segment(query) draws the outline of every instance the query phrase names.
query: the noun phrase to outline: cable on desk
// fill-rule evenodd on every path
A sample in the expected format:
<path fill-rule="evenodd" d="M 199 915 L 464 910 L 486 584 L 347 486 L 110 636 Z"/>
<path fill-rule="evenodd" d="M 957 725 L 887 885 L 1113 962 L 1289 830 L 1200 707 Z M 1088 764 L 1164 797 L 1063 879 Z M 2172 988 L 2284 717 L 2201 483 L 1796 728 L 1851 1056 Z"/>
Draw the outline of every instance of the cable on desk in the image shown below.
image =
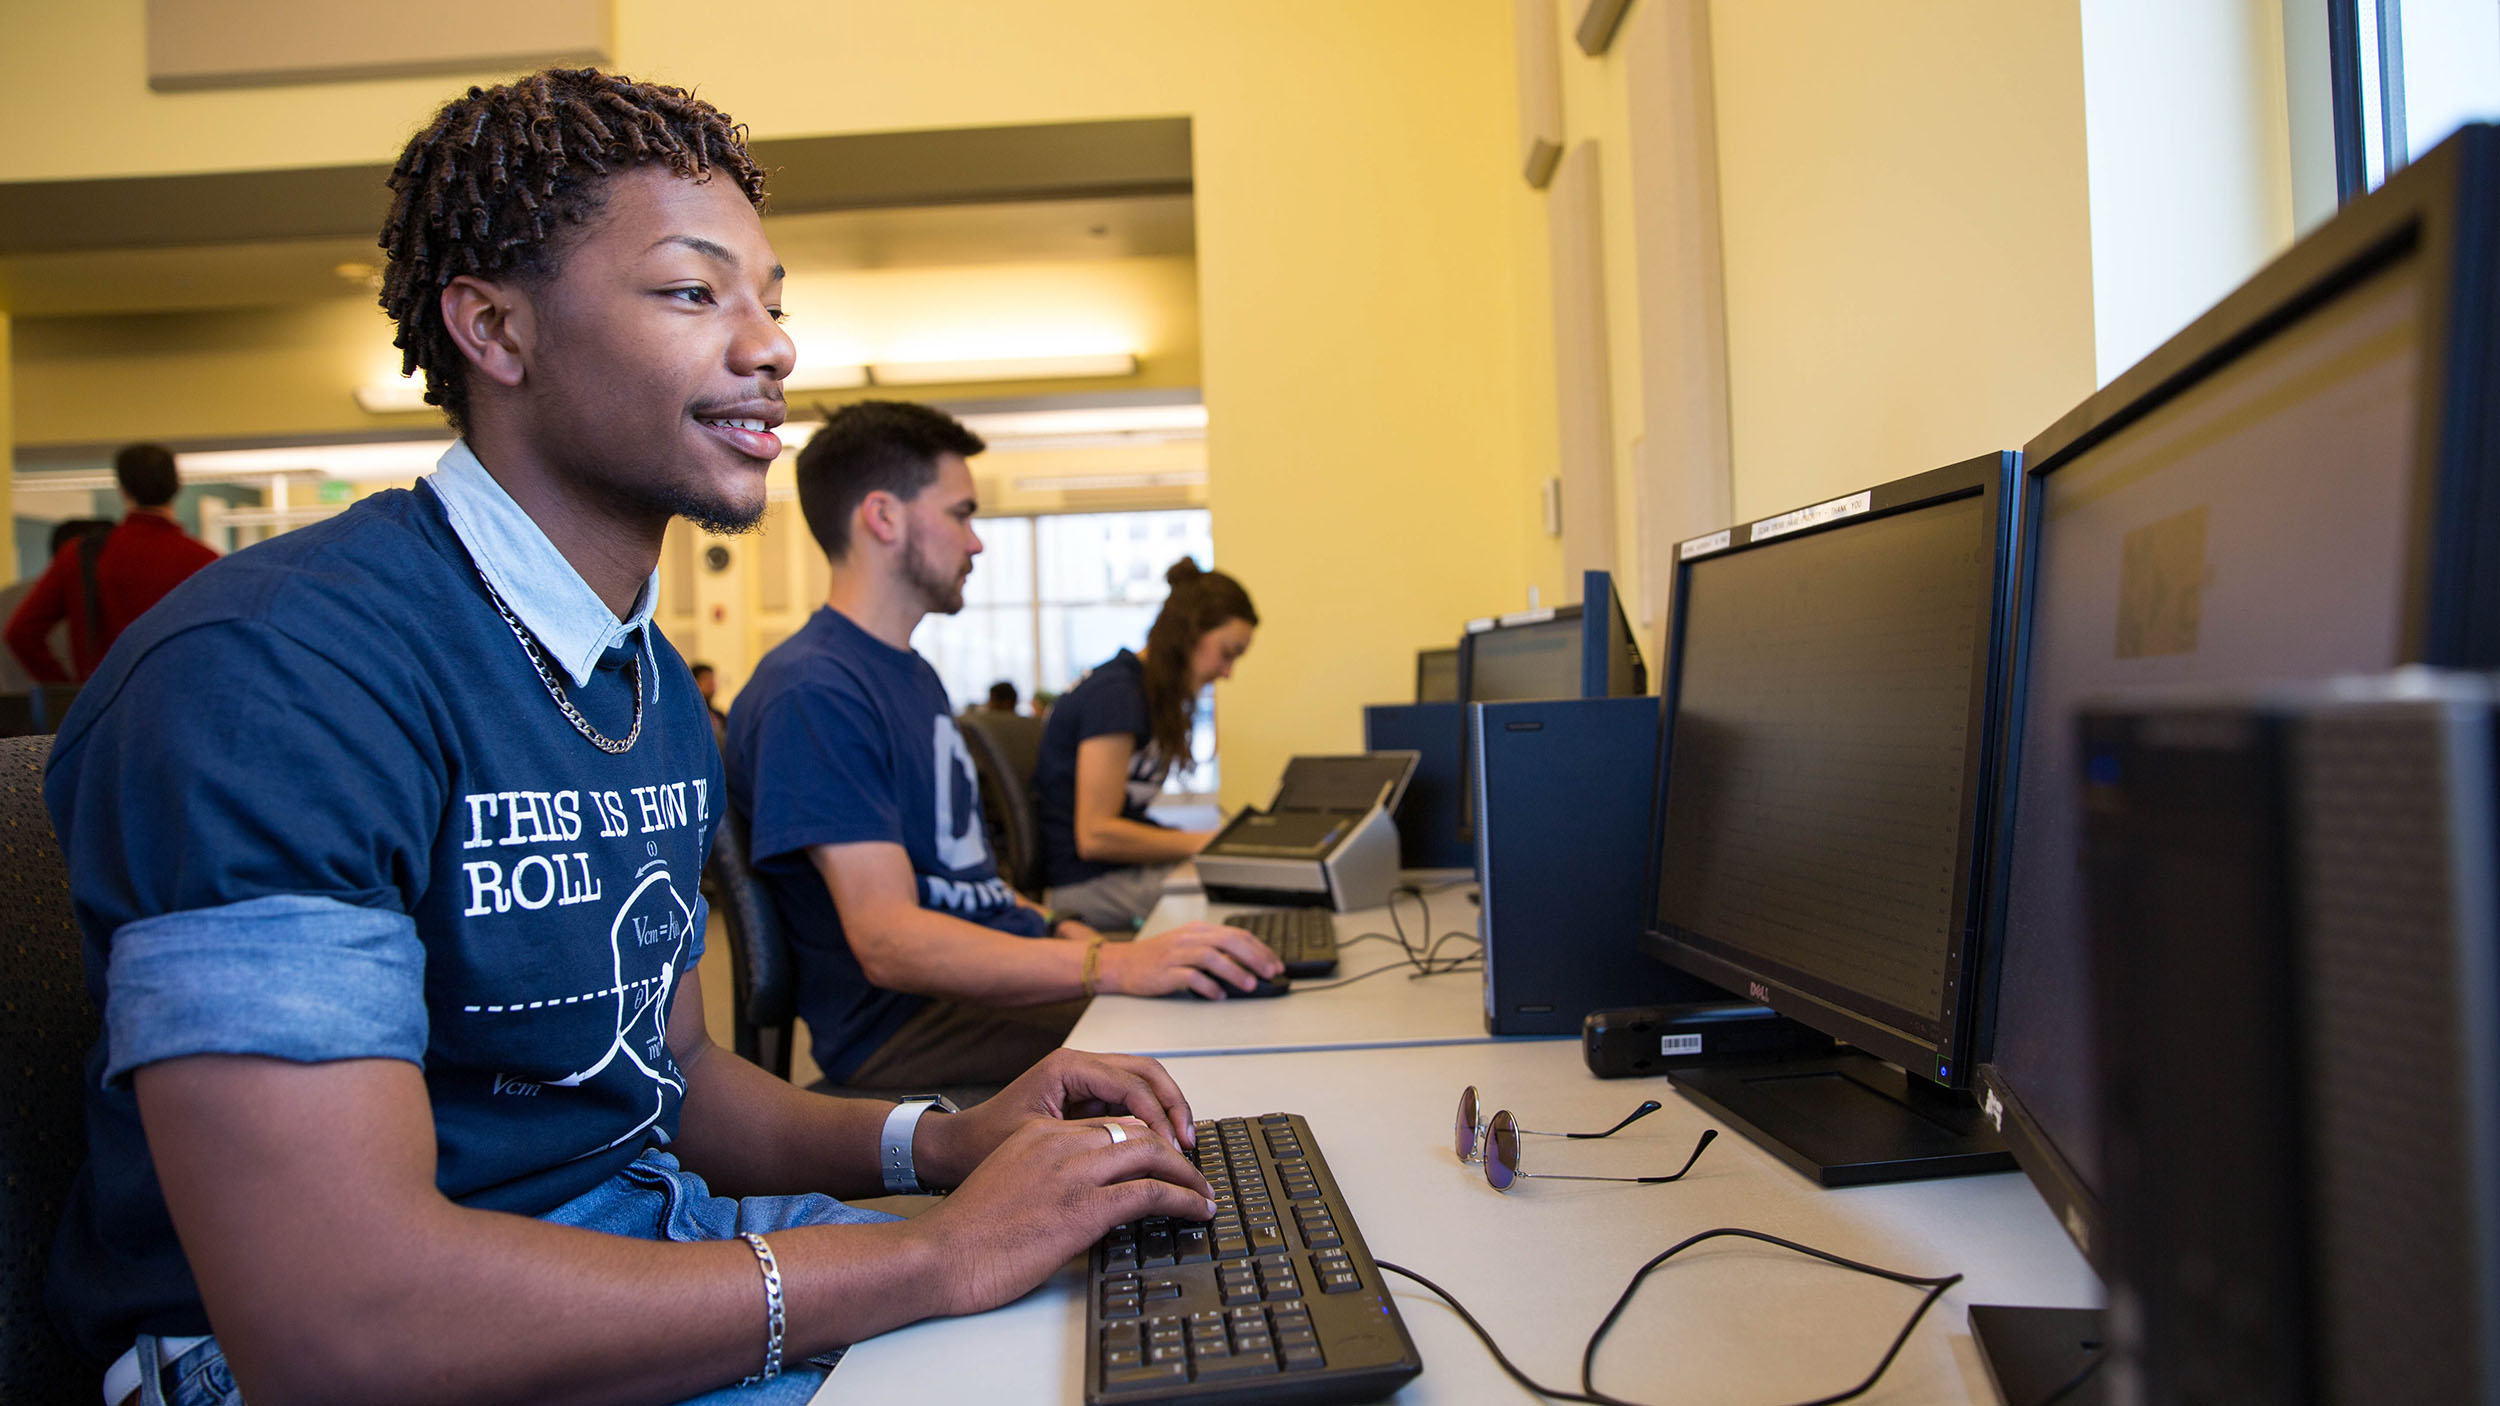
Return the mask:
<path fill-rule="evenodd" d="M 1375 1257 L 1377 1266 L 1416 1282 L 1447 1303 L 1485 1344 L 1503 1371 L 1525 1388 L 1549 1399 L 1590 1403 L 1594 1406 L 1638 1406 L 1634 1403 L 1599 1391 L 1593 1385 L 1593 1362 L 1600 1345 L 1648 1276 L 1665 1262 L 1693 1246 L 1721 1236 L 1753 1239 L 1823 1260 L 1831 1264 L 1927 1291 L 1868 1376 L 1849 1390 L 1796 1404 L 1800 1406 L 1830 1406 L 1859 1397 L 1872 1388 L 1897 1358 L 1915 1328 L 1942 1295 L 1964 1279 L 1959 1273 L 1934 1278 L 1881 1268 L 1758 1231 L 1724 1227 L 1695 1234 L 1654 1257 L 1636 1271 L 1618 1299 L 1587 1342 L 1582 1361 L 1581 1392 L 1556 1389 L 1535 1382 L 1507 1358 L 1481 1323 L 1449 1292 L 1412 1270 Z"/>

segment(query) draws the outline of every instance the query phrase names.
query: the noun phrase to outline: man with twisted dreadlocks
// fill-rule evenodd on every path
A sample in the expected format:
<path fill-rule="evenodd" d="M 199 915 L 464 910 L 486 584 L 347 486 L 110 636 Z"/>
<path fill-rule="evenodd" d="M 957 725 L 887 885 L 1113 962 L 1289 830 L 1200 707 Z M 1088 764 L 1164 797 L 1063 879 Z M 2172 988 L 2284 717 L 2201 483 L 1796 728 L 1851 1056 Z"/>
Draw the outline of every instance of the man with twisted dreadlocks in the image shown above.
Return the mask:
<path fill-rule="evenodd" d="M 53 1254 L 54 1314 L 102 1367 L 108 1402 L 805 1400 L 840 1346 L 923 1316 L 987 1309 L 1029 1289 L 1113 1224 L 1148 1214 L 1209 1216 L 1208 1188 L 1182 1153 L 1191 1117 L 1172 1080 L 1150 1061 L 1059 1053 L 992 1101 L 959 1113 L 809 1095 L 720 1050 L 707 1035 L 697 969 L 705 915 L 696 884 L 721 807 L 721 763 L 687 669 L 650 623 L 661 535 L 672 516 L 731 531 L 759 516 L 794 348 L 778 324 L 782 276 L 757 214 L 764 184 L 737 127 L 683 90 L 557 70 L 455 99 L 407 147 L 393 173 L 384 298 L 408 364 L 462 435 L 425 481 L 218 562 L 122 636 L 60 730 L 45 790 L 69 865 L 106 1032 L 89 1058 L 89 1158 Z M 832 1199 L 927 1184 L 959 1190 L 908 1223 Z"/>

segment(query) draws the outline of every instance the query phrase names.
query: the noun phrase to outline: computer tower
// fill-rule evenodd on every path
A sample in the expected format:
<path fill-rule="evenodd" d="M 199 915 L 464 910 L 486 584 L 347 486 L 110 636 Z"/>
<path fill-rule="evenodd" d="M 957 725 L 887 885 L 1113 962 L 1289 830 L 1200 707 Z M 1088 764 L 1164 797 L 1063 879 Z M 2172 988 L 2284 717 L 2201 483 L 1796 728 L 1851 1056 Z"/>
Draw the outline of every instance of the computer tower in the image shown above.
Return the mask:
<path fill-rule="evenodd" d="M 1412 751 L 1419 755 L 1415 771 L 1394 813 L 1400 845 L 1399 865 L 1407 870 L 1471 868 L 1474 854 L 1458 834 L 1463 782 L 1460 767 L 1464 707 L 1456 701 L 1399 705 L 1372 705 L 1363 709 L 1366 751 Z"/>
<path fill-rule="evenodd" d="M 2407 671 L 2300 690 L 2086 709 L 2082 730 L 2107 1209 L 2111 1399 L 2148 1403 L 2492 1402 L 2500 1399 L 2500 918 L 2494 903 L 2497 694 L 2486 678 Z"/>
<path fill-rule="evenodd" d="M 1643 957 L 1636 945 L 1649 909 L 1647 881 L 1661 705 L 1655 696 L 1469 704 L 1476 872 L 1480 887 L 1486 1026 L 1495 1035 L 1577 1035 L 1587 1014 L 1596 1009 L 1731 999 L 1724 990 Z"/>

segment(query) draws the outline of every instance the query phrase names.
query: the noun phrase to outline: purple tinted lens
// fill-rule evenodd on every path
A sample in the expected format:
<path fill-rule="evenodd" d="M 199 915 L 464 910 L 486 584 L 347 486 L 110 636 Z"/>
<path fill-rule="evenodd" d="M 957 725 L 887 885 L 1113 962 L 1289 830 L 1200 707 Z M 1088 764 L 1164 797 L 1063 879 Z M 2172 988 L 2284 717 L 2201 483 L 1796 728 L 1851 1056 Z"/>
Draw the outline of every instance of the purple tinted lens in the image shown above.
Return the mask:
<path fill-rule="evenodd" d="M 1485 1148 L 1485 1164 L 1487 1180 L 1496 1190 L 1506 1190 L 1513 1182 L 1519 1162 L 1519 1141 L 1515 1123 L 1506 1111 L 1495 1115 L 1489 1126 Z"/>
<path fill-rule="evenodd" d="M 1461 1162 L 1472 1161 L 1476 1154 L 1477 1124 L 1476 1090 L 1469 1085 L 1462 1093 L 1459 1100 L 1454 1131 L 1454 1148 Z"/>

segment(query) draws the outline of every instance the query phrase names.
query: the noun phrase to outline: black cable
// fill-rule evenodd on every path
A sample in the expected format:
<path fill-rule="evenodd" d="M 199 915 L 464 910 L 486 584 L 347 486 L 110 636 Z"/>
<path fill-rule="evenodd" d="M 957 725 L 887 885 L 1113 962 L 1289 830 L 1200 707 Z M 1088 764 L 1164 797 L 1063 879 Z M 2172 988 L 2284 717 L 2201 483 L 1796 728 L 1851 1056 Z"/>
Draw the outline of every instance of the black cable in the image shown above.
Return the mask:
<path fill-rule="evenodd" d="M 1378 1268 L 1412 1280 L 1443 1300 L 1483 1342 L 1499 1367 L 1511 1378 L 1528 1391 L 1550 1399 L 1590 1403 L 1594 1406 L 1607 1406 L 1597 1398 L 1547 1387 L 1531 1379 L 1507 1357 L 1481 1323 L 1449 1292 L 1425 1277 L 1405 1267 L 1375 1257 L 1374 1263 Z"/>
<path fill-rule="evenodd" d="M 2038 1402 L 2036 1406 L 2053 1406 L 2065 1400 L 2094 1376 L 2101 1368 L 2106 1360 L 2106 1349 L 2093 1353 L 2090 1359 L 2080 1370 Z"/>
<path fill-rule="evenodd" d="M 1861 1273 L 1928 1290 L 1869 1375 L 1850 1390 L 1797 1404 L 1801 1406 L 1829 1406 L 1855 1398 L 1870 1390 L 1894 1362 L 1913 1331 L 1939 1298 L 1964 1278 L 1959 1273 L 1940 1277 L 1917 1276 L 1877 1267 L 1765 1233 L 1735 1228 L 1720 1228 L 1696 1234 L 1652 1258 L 1637 1271 L 1597 1329 L 1591 1334 L 1583 1355 L 1581 1392 L 1572 1392 L 1538 1384 L 1511 1362 L 1481 1323 L 1450 1292 L 1408 1268 L 1375 1258 L 1378 1267 L 1416 1282 L 1449 1305 L 1485 1345 L 1503 1371 L 1527 1390 L 1550 1399 L 1588 1403 L 1592 1406 L 1638 1406 L 1595 1389 L 1593 1382 L 1593 1362 L 1600 1345 L 1648 1276 L 1662 1264 L 1692 1246 L 1717 1237 L 1748 1238 L 1795 1251 Z"/>

